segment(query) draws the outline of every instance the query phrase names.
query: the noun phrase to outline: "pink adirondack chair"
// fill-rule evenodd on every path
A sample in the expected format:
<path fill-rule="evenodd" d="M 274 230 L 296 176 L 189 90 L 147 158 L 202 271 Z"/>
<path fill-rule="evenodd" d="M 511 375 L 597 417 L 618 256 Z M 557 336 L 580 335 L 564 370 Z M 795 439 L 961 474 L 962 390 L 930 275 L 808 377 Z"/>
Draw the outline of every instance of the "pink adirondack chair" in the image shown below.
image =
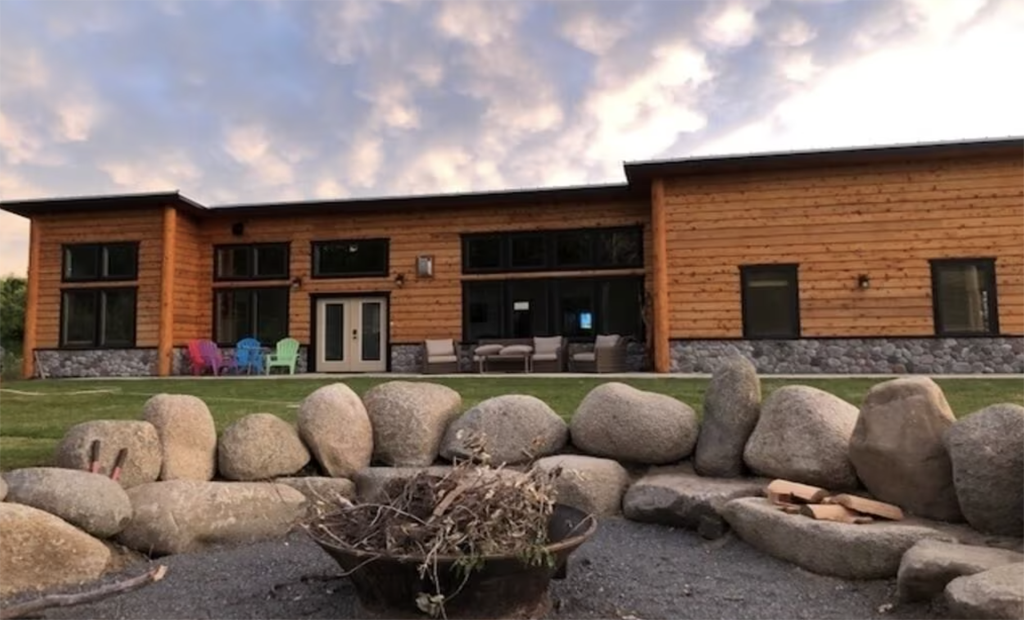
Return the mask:
<path fill-rule="evenodd" d="M 224 356 L 217 345 L 213 341 L 207 340 L 202 340 L 199 344 L 199 350 L 202 357 L 213 372 L 214 375 L 221 375 L 223 370 L 227 370 L 232 371 L 237 369 L 237 364 L 233 358 Z"/>

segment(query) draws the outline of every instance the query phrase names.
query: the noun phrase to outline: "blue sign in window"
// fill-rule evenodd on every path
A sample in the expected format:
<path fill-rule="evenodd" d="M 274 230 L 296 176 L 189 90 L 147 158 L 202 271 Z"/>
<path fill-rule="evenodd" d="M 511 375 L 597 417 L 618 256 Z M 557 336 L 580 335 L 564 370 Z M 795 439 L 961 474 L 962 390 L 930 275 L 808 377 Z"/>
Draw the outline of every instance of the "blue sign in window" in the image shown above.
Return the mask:
<path fill-rule="evenodd" d="M 592 329 L 592 312 L 581 312 L 579 316 L 580 330 L 588 330 Z"/>

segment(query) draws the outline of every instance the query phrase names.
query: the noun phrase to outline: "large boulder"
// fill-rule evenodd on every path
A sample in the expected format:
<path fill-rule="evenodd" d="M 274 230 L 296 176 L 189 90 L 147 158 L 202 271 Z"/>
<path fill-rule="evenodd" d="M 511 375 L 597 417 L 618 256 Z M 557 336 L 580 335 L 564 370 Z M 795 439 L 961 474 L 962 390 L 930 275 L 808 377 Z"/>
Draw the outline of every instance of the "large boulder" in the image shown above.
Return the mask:
<path fill-rule="evenodd" d="M 342 383 L 334 383 L 317 389 L 304 399 L 300 405 L 297 420 L 299 434 L 325 472 L 332 477 L 351 477 L 354 473 L 370 464 L 373 451 L 373 431 L 367 411 L 359 396 L 348 386 Z"/>
<path fill-rule="evenodd" d="M 570 434 L 573 445 L 588 454 L 636 464 L 665 464 L 679 461 L 691 455 L 697 442 L 699 423 L 695 412 L 690 406 L 672 397 L 663 394 L 641 390 L 620 382 L 607 382 L 592 389 L 582 400 L 570 422 Z"/>
<path fill-rule="evenodd" d="M 307 477 L 284 477 L 274 479 L 275 483 L 287 485 L 299 491 L 306 497 L 310 506 L 321 512 L 328 512 L 347 505 L 354 499 L 356 491 L 355 483 L 347 478 L 339 478 L 311 476 Z"/>
<path fill-rule="evenodd" d="M 815 519 L 801 515 L 784 512 L 764 498 L 749 497 L 731 500 L 725 504 L 722 514 L 739 537 L 752 546 L 772 556 L 789 562 L 814 573 L 854 580 L 885 579 L 896 577 L 903 554 L 919 541 L 930 538 L 955 543 L 956 537 L 917 519 L 906 519 L 902 521 L 879 521 L 857 525 Z"/>
<path fill-rule="evenodd" d="M 849 457 L 862 484 L 876 499 L 901 506 L 908 512 L 925 518 L 949 521 L 963 521 L 953 482 L 951 462 L 942 440 L 943 433 L 956 419 L 940 387 L 929 377 L 902 377 L 875 385 L 865 396 L 849 445 Z"/>
<path fill-rule="evenodd" d="M 694 453 L 693 463 L 695 471 L 702 476 L 725 478 L 742 476 L 744 472 L 743 454 L 746 443 L 758 420 L 761 400 L 761 387 L 755 366 L 746 357 L 734 355 L 727 358 L 714 372 L 705 394 L 701 424 Z"/>
<path fill-rule="evenodd" d="M 283 537 L 306 513 L 307 500 L 301 492 L 287 485 L 261 482 L 208 482 L 189 480 L 175 480 L 144 484 L 128 490 L 134 511 L 134 518 L 117 537 L 117 541 L 132 549 L 155 556 L 203 551 L 223 545 L 253 542 Z"/>
<path fill-rule="evenodd" d="M 462 399 L 458 392 L 446 386 L 434 383 L 403 381 L 389 381 L 373 387 L 364 394 L 363 399 L 373 430 L 374 458 L 385 464 L 395 466 L 429 466 L 437 459 L 441 442 L 448 425 L 460 414 Z"/>
<path fill-rule="evenodd" d="M 533 459 L 556 453 L 566 445 L 568 438 L 568 427 L 563 419 L 549 406 L 538 398 L 527 395 L 509 394 L 486 399 L 470 409 L 448 426 L 441 443 L 440 454 L 445 459 L 466 459 L 472 456 L 469 443 L 476 437 L 482 441 L 484 450 L 494 465 L 523 463 Z"/>
<path fill-rule="evenodd" d="M 1024 617 L 1024 563 L 1014 563 L 994 568 L 971 575 L 956 578 L 947 585 L 945 595 L 951 618 L 972 619 L 1018 620 Z"/>
<path fill-rule="evenodd" d="M 0 501 L 4 501 L 8 493 L 8 489 L 6 481 L 2 478 L 0 478 Z"/>
<path fill-rule="evenodd" d="M 942 594 L 948 583 L 956 578 L 977 573 L 1008 564 L 1024 562 L 1024 554 L 1012 550 L 971 545 L 949 543 L 936 540 L 927 539 L 918 542 L 905 553 L 901 560 L 897 575 L 898 595 L 901 603 L 925 601 Z"/>
<path fill-rule="evenodd" d="M 130 420 L 94 420 L 73 425 L 64 435 L 55 450 L 55 464 L 62 468 L 90 471 L 91 445 L 95 440 L 100 440 L 99 461 L 102 473 L 109 474 L 112 470 L 119 452 L 126 448 L 126 458 L 118 481 L 122 487 L 127 488 L 157 480 L 160 474 L 163 456 L 163 451 L 156 427 L 149 422 Z"/>
<path fill-rule="evenodd" d="M 987 533 L 1020 537 L 1024 534 L 1024 450 L 1020 449 L 1024 441 L 1024 408 L 1017 404 L 1003 403 L 989 406 L 960 419 L 946 430 L 943 439 L 952 463 L 954 485 L 961 510 L 968 523 L 977 530 Z"/>
<path fill-rule="evenodd" d="M 555 455 L 539 459 L 535 465 L 540 471 L 550 473 L 559 472 L 555 480 L 555 497 L 558 502 L 598 516 L 612 516 L 620 514 L 623 495 L 630 482 L 629 472 L 615 460 L 579 455 Z"/>
<path fill-rule="evenodd" d="M 84 583 L 97 579 L 103 574 L 111 558 L 111 551 L 104 543 L 54 515 L 30 506 L 12 502 L 2 502 L 0 506 L 0 564 L 0 596 Z"/>
<path fill-rule="evenodd" d="M 177 394 L 159 394 L 150 398 L 143 407 L 143 418 L 155 426 L 160 439 L 163 452 L 163 461 L 159 480 L 211 480 L 216 472 L 217 434 L 213 418 L 205 402 L 196 396 Z"/>
<path fill-rule="evenodd" d="M 859 413 L 857 407 L 825 391 L 810 386 L 792 385 L 776 389 L 762 403 L 759 419 L 745 447 L 744 461 L 756 475 L 772 478 L 780 478 L 834 490 L 851 490 L 857 487 L 858 479 L 848 454 L 848 447 Z"/>
<path fill-rule="evenodd" d="M 41 467 L 12 470 L 2 475 L 9 487 L 8 501 L 30 506 L 51 513 L 99 538 L 108 538 L 120 532 L 132 518 L 132 506 L 127 494 L 119 484 L 105 475 L 61 468 Z"/>
<path fill-rule="evenodd" d="M 225 429 L 219 440 L 217 453 L 219 473 L 226 479 L 242 481 L 263 480 L 296 473 L 310 461 L 311 456 L 294 426 L 275 415 L 267 413 L 254 413 L 243 417 Z"/>

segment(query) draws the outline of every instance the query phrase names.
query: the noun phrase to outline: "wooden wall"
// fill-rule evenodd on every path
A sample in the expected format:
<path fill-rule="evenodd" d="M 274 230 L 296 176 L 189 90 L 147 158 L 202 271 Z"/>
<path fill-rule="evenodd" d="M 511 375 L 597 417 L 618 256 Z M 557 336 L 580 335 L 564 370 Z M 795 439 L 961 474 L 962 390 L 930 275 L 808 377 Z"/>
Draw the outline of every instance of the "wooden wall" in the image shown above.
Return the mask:
<path fill-rule="evenodd" d="M 934 336 L 929 258 L 996 257 L 1000 326 L 1002 333 L 1024 334 L 1024 159 L 1017 157 L 865 166 L 836 169 L 733 174 L 719 177 L 671 178 L 666 182 L 671 336 L 675 338 L 742 338 L 739 265 L 764 263 L 798 263 L 802 336 Z M 857 276 L 868 273 L 872 285 L 866 290 L 857 288 Z"/>
<path fill-rule="evenodd" d="M 54 348 L 59 347 L 61 288 L 88 288 L 137 285 L 136 347 L 156 347 L 158 343 L 160 308 L 160 292 L 162 249 L 162 211 L 158 209 L 135 210 L 37 216 L 40 229 L 40 245 L 38 325 L 37 348 Z M 134 282 L 61 283 L 62 260 L 61 245 L 67 243 L 112 242 L 117 241 L 139 241 L 138 281 Z"/>
<path fill-rule="evenodd" d="M 216 244 L 290 241 L 290 277 L 302 277 L 303 285 L 290 293 L 290 335 L 307 345 L 310 337 L 310 295 L 320 293 L 391 292 L 390 343 L 415 343 L 427 338 L 460 338 L 462 333 L 461 268 L 461 233 L 469 232 L 617 226 L 641 223 L 645 225 L 645 251 L 649 257 L 648 204 L 641 201 L 632 203 L 571 204 L 484 208 L 432 208 L 410 213 L 390 213 L 328 214 L 312 216 L 245 218 L 245 235 L 240 237 L 231 235 L 231 225 L 237 218 L 211 218 L 200 221 L 202 244 L 196 254 L 201 265 L 212 266 L 212 247 Z M 311 241 L 319 240 L 390 237 L 389 277 L 311 279 Z M 417 279 L 415 272 L 416 256 L 431 253 L 434 257 L 434 278 Z M 209 320 L 212 306 L 208 298 L 195 314 Z M 207 270 L 199 278 L 199 288 L 214 286 Z M 289 280 L 256 282 L 260 286 L 287 285 Z M 400 288 L 395 285 L 394 276 L 405 273 L 405 285 Z M 250 286 L 246 283 L 216 283 L 218 287 Z M 474 279 L 499 278 L 503 276 L 465 276 Z M 209 338 L 210 326 L 206 323 L 202 329 Z M 552 277 L 557 273 L 534 274 Z"/>
<path fill-rule="evenodd" d="M 176 241 L 174 319 L 173 346 L 186 346 L 189 340 L 199 338 L 207 339 L 211 337 L 212 323 L 211 315 L 212 303 L 211 281 L 212 275 L 212 259 L 208 260 L 209 250 L 197 220 L 188 215 L 179 212 L 177 220 Z"/>

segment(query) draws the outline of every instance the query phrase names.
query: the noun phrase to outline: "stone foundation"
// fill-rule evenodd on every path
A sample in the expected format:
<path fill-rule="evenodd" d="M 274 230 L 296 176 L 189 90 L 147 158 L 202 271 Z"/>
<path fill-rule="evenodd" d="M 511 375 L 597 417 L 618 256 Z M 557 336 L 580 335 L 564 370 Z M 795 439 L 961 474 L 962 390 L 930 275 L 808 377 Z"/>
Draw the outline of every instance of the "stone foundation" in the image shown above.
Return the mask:
<path fill-rule="evenodd" d="M 37 350 L 38 364 L 37 372 L 44 371 L 48 378 L 137 376 L 157 375 L 157 350 L 153 348 L 141 349 L 66 350 Z"/>
<path fill-rule="evenodd" d="M 994 338 L 815 339 L 742 341 L 676 340 L 671 342 L 671 372 L 686 373 L 711 373 L 727 353 L 738 351 L 752 360 L 759 373 L 768 374 L 959 374 L 1024 373 L 1024 337 Z"/>

